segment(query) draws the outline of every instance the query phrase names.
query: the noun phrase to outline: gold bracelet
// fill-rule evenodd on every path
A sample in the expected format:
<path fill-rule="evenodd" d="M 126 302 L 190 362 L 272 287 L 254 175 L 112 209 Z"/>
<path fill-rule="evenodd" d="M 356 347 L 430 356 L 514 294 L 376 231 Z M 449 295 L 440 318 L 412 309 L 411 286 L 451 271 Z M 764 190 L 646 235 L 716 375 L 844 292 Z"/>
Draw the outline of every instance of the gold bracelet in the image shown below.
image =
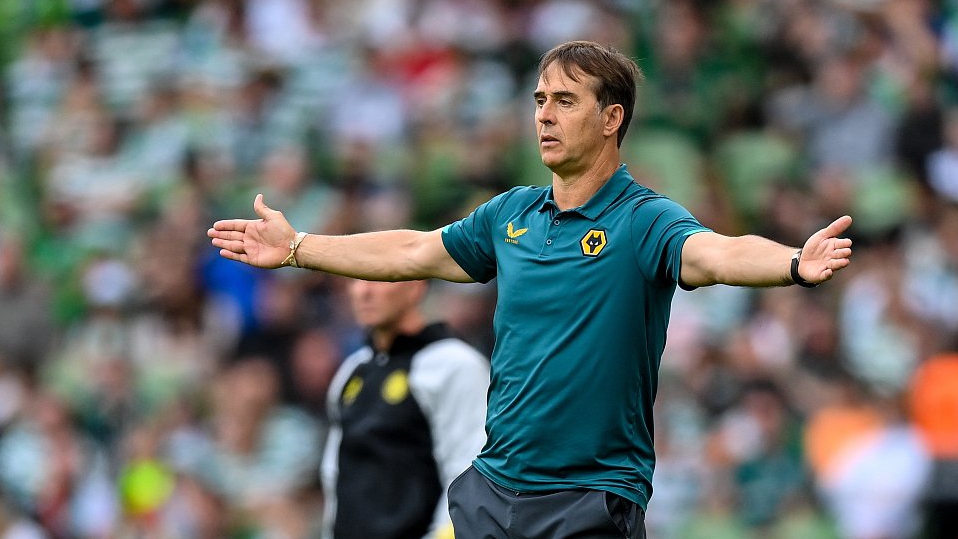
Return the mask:
<path fill-rule="evenodd" d="M 295 268 L 300 268 L 295 257 L 296 252 L 302 242 L 309 233 L 303 232 L 297 232 L 292 240 L 291 238 L 289 245 L 290 249 L 290 253 L 282 263 L 282 266 L 289 266 Z"/>

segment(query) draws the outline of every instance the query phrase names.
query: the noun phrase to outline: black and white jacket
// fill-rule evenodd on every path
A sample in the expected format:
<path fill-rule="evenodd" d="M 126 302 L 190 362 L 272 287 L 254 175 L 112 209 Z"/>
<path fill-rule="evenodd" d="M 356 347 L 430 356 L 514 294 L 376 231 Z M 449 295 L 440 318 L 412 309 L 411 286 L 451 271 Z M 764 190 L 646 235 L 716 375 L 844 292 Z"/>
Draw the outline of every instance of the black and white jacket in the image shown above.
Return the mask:
<path fill-rule="evenodd" d="M 451 481 L 469 466 L 486 441 L 484 427 L 490 363 L 482 354 L 452 335 L 444 324 L 433 324 L 416 335 L 397 337 L 389 351 L 376 351 L 368 345 L 347 358 L 336 374 L 329 389 L 328 404 L 331 427 L 321 470 L 326 501 L 323 539 L 388 539 L 433 538 L 448 533 L 451 538 L 446 492 Z"/>

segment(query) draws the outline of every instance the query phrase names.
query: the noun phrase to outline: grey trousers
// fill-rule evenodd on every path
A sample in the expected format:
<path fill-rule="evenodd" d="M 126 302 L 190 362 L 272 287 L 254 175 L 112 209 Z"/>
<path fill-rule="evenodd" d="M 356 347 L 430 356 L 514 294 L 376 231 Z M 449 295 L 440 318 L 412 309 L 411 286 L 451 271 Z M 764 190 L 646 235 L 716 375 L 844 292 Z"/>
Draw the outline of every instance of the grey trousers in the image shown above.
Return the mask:
<path fill-rule="evenodd" d="M 565 490 L 542 494 L 517 493 L 506 489 L 490 481 L 471 466 L 450 485 L 448 493 L 449 507 L 456 539 L 645 539 L 644 511 L 634 503 L 612 493 L 595 490 Z"/>

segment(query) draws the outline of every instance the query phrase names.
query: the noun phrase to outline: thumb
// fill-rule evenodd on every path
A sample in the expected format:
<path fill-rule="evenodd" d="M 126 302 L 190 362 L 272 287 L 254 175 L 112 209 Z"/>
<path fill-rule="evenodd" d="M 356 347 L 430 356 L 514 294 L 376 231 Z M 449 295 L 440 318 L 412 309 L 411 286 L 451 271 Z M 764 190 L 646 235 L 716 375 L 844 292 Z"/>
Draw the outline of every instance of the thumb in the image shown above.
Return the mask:
<path fill-rule="evenodd" d="M 824 236 L 828 238 L 836 237 L 846 231 L 852 223 L 852 218 L 848 214 L 835 220 L 822 231 Z"/>
<path fill-rule="evenodd" d="M 266 205 L 263 200 L 263 196 L 261 193 L 256 195 L 253 206 L 255 213 L 266 222 L 272 217 L 276 210 L 273 210 Z"/>

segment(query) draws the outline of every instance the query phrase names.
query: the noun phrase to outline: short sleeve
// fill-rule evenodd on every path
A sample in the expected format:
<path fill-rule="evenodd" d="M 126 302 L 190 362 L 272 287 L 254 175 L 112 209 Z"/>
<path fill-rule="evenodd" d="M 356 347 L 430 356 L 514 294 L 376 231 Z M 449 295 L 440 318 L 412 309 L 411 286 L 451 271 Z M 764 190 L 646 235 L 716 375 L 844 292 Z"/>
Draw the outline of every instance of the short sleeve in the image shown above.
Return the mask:
<path fill-rule="evenodd" d="M 694 234 L 711 230 L 699 223 L 684 207 L 665 197 L 655 197 L 638 202 L 632 215 L 632 228 L 633 244 L 638 263 L 648 278 L 656 281 L 679 282 L 681 270 L 681 259 L 682 249 L 687 238 Z"/>
<path fill-rule="evenodd" d="M 491 237 L 491 231 L 493 227 L 493 219 L 504 195 L 500 194 L 477 208 L 465 218 L 447 225 L 442 231 L 442 241 L 448 253 L 473 280 L 483 283 L 487 282 L 496 276 L 496 263 L 494 247 Z"/>

